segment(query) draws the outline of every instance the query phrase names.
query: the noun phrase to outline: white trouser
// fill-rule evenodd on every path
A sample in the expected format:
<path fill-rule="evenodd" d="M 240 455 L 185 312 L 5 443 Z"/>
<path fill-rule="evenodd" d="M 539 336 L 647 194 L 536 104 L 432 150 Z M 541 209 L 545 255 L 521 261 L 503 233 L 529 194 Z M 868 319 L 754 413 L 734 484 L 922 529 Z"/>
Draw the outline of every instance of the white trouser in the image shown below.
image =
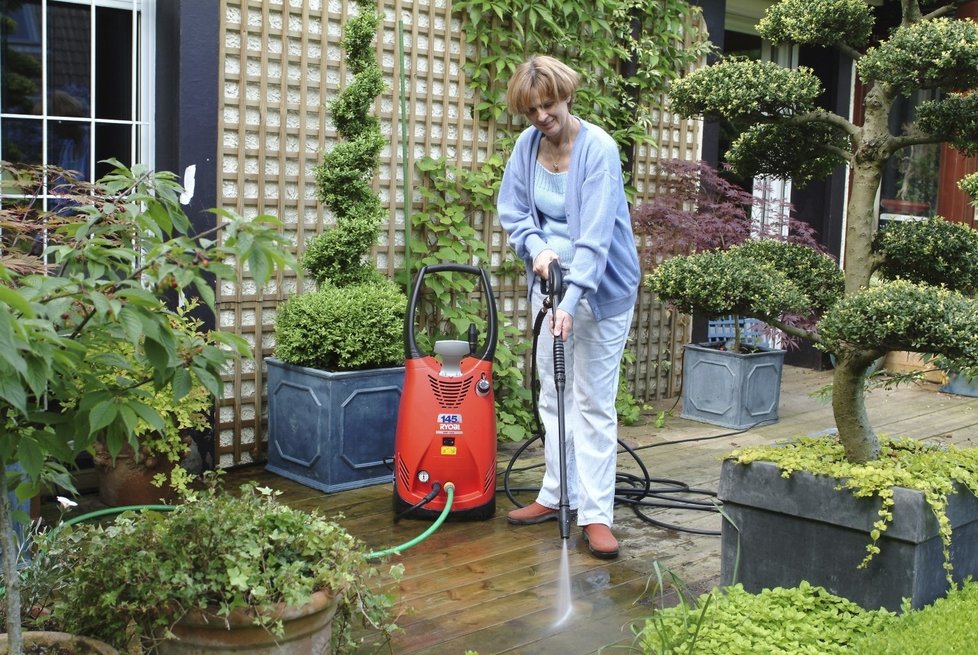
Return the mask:
<path fill-rule="evenodd" d="M 617 452 L 617 417 L 615 405 L 621 361 L 634 309 L 596 322 L 586 301 L 582 300 L 575 311 L 570 338 L 564 343 L 566 378 L 564 394 L 564 419 L 569 507 L 578 511 L 577 523 L 582 526 L 597 523 L 612 526 Z M 545 452 L 546 468 L 537 502 L 551 508 L 558 508 L 560 497 L 560 474 L 557 394 L 554 381 L 553 340 L 548 317 L 543 320 L 538 340 L 536 361 L 540 386 L 539 412 L 545 432 Z M 538 285 L 534 285 L 531 302 L 534 318 L 539 314 L 544 298 Z"/>

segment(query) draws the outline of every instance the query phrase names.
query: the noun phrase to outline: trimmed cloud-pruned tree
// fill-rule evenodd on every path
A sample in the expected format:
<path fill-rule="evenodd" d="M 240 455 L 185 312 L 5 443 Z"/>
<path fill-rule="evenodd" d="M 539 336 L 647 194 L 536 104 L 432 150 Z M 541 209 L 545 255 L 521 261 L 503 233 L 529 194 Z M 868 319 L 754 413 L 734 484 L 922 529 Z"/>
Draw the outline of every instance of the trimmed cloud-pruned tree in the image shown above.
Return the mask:
<path fill-rule="evenodd" d="M 877 234 L 875 202 L 886 163 L 915 145 L 946 143 L 968 156 L 978 152 L 978 59 L 978 24 L 953 16 L 961 1 L 942 3 L 899 0 L 901 21 L 884 38 L 874 41 L 875 9 L 863 0 L 783 0 L 770 7 L 757 27 L 761 36 L 774 42 L 837 48 L 854 59 L 859 80 L 865 85 L 861 124 L 816 106 L 823 86 L 809 68 L 788 69 L 773 63 L 730 57 L 700 69 L 672 85 L 673 110 L 687 116 L 724 117 L 742 131 L 726 156 L 739 175 L 791 178 L 797 185 L 826 176 L 842 164 L 848 166 L 852 177 L 844 238 L 844 291 L 833 302 L 809 297 L 804 305 L 821 307 L 813 329 L 800 328 L 785 317 L 800 310 L 798 294 L 784 294 L 792 304 L 772 307 L 770 302 L 739 308 L 740 313 L 757 318 L 834 354 L 833 413 L 849 461 L 863 462 L 878 458 L 881 446 L 866 413 L 863 393 L 867 366 L 891 349 L 934 353 L 973 364 L 978 358 L 978 305 L 971 297 L 978 285 L 978 232 L 938 218 L 896 225 Z M 668 266 L 660 266 L 647 280 L 661 298 L 688 310 L 698 310 L 692 290 L 719 305 L 736 271 L 766 270 L 768 262 L 744 263 L 749 254 L 734 248 L 728 255 L 730 270 L 714 266 L 713 288 L 697 271 L 699 255 L 678 258 Z M 913 121 L 892 133 L 887 119 L 896 100 L 919 89 L 941 89 L 940 98 L 919 104 Z M 779 268 L 779 283 L 795 283 L 803 296 L 812 274 L 801 267 Z"/>

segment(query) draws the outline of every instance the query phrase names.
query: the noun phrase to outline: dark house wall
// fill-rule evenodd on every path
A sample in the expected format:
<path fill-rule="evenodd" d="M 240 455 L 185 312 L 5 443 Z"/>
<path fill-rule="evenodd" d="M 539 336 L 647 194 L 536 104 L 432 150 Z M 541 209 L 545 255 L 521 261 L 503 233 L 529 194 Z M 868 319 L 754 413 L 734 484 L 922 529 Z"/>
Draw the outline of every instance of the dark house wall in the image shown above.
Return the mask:
<path fill-rule="evenodd" d="M 710 39 L 717 49 L 708 56 L 708 63 L 714 63 L 724 47 L 726 0 L 693 0 L 691 4 L 701 7 Z M 720 141 L 720 127 L 716 120 L 706 120 L 703 125 L 701 158 L 715 168 L 719 166 L 721 154 L 719 145 Z M 706 342 L 708 338 L 708 320 L 701 316 L 694 316 L 692 328 L 692 343 L 699 343 Z"/>
<path fill-rule="evenodd" d="M 156 135 L 156 154 L 155 169 L 172 171 L 183 177 L 188 166 L 196 165 L 194 196 L 184 209 L 198 233 L 214 226 L 216 218 L 208 209 L 217 207 L 216 168 L 218 148 L 218 87 L 220 30 L 220 0 L 168 0 L 157 4 Z M 213 430 L 193 436 L 205 468 L 214 468 L 214 437 Z M 205 328 L 214 328 L 215 318 L 207 308 L 198 314 Z"/>
<path fill-rule="evenodd" d="M 816 231 L 820 242 L 833 256 L 840 257 L 846 194 L 846 167 L 840 165 L 829 178 L 813 181 L 803 187 L 792 189 L 791 201 L 796 213 L 796 218 L 810 224 Z M 824 91 L 818 102 L 820 107 L 843 116 L 849 116 L 852 78 L 852 60 L 835 49 L 802 47 L 799 52 L 799 65 L 811 68 L 822 83 Z M 828 366 L 827 355 L 806 343 L 801 343 L 798 349 L 790 349 L 786 355 L 785 363 L 820 370 Z"/>

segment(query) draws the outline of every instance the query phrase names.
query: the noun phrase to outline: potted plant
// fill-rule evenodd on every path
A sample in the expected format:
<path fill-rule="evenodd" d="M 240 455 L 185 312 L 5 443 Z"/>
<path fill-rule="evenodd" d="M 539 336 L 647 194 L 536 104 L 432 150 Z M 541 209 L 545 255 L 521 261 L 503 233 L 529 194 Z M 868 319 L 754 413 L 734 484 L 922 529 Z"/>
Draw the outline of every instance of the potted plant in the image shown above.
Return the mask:
<path fill-rule="evenodd" d="M 310 240 L 300 261 L 318 288 L 291 297 L 280 306 L 276 318 L 274 357 L 265 359 L 268 371 L 268 470 L 326 492 L 392 480 L 392 467 L 385 461 L 392 457 L 400 391 L 403 385 L 403 329 L 407 298 L 394 282 L 383 277 L 368 257 L 387 211 L 370 185 L 385 141 L 373 111 L 374 99 L 385 87 L 372 44 L 380 19 L 375 7 L 361 2 L 359 14 L 346 22 L 342 43 L 352 80 L 330 106 L 341 140 L 326 154 L 315 172 L 320 196 L 336 223 Z"/>
<path fill-rule="evenodd" d="M 811 286 L 811 273 L 784 260 L 773 266 L 769 257 L 755 258 L 749 249 L 675 257 L 652 273 L 649 284 L 668 301 L 688 306 L 699 299 L 720 305 L 725 299 L 743 301 L 741 310 L 835 355 L 832 398 L 839 448 L 831 456 L 849 462 L 852 478 L 869 481 L 903 457 L 903 450 L 886 451 L 867 417 L 863 396 L 867 367 L 890 349 L 929 352 L 972 362 L 978 359 L 978 312 L 972 296 L 977 286 L 978 236 L 973 230 L 938 219 L 891 224 L 877 236 L 875 207 L 883 166 L 890 157 L 915 144 L 946 142 L 969 155 L 978 150 L 978 132 L 972 122 L 958 119 L 978 111 L 978 93 L 955 91 L 978 87 L 978 26 L 972 21 L 949 18 L 957 3 L 937 7 L 924 17 L 916 0 L 901 0 L 901 21 L 886 35 L 871 43 L 875 8 L 860 0 L 784 0 L 770 7 L 757 29 L 769 41 L 839 47 L 852 56 L 867 93 L 861 99 L 864 118 L 860 125 L 815 105 L 821 84 L 808 68 L 786 69 L 773 63 L 731 58 L 697 70 L 672 86 L 673 109 L 683 115 L 725 116 L 744 129 L 726 157 L 741 174 L 788 176 L 799 185 L 846 163 L 852 171 L 844 254 L 844 291 L 832 302 L 830 290 Z M 893 507 L 893 515 L 915 516 L 924 523 L 917 532 L 926 536 L 912 570 L 854 569 L 851 556 L 842 557 L 840 534 L 858 524 L 870 542 L 878 526 L 864 524 L 865 514 L 881 508 L 870 498 L 858 499 L 863 517 L 851 517 L 832 480 L 823 485 L 827 496 L 803 496 L 796 491 L 814 492 L 820 485 L 799 482 L 807 475 L 799 468 L 786 480 L 778 471 L 755 478 L 747 473 L 767 468 L 756 457 L 753 464 L 724 464 L 719 492 L 734 523 L 725 521 L 722 553 L 724 582 L 732 582 L 735 571 L 747 589 L 798 584 L 800 574 L 834 592 L 845 579 L 849 597 L 894 580 L 938 579 L 941 589 L 947 586 L 946 566 L 953 565 L 955 581 L 974 572 L 974 558 L 939 557 L 923 564 L 940 540 L 933 526 L 969 517 L 969 511 L 933 518 L 945 488 L 935 487 L 907 495 L 916 508 Z M 846 527 L 816 543 L 814 526 L 772 537 L 765 515 L 785 518 L 776 524 L 789 529 L 790 506 L 804 498 L 821 510 L 817 522 L 828 529 L 827 517 L 842 521 Z M 917 107 L 913 134 L 888 132 L 886 116 L 895 99 L 921 86 L 951 91 Z M 821 305 L 819 321 L 811 328 L 789 325 L 786 316 Z M 760 271 L 745 293 L 731 294 L 724 285 L 745 286 L 734 274 Z M 829 467 L 812 465 L 808 473 L 831 475 Z M 970 475 L 970 454 L 960 457 L 965 476 Z M 915 606 L 934 599 L 923 593 L 911 599 Z M 801 574 L 800 562 L 816 564 Z M 826 293 L 821 303 L 815 302 L 817 290 Z M 777 496 L 791 501 L 773 506 Z M 777 246 L 788 256 L 792 246 Z M 885 504 L 886 490 L 875 502 Z M 698 274 L 709 266 L 709 278 Z M 962 537 L 973 531 L 955 530 Z"/>
<path fill-rule="evenodd" d="M 214 399 L 191 370 L 189 389 L 180 398 L 170 383 L 157 392 L 146 392 L 142 397 L 143 402 L 154 410 L 162 420 L 162 428 L 153 427 L 146 419 L 138 418 L 132 430 L 133 445 L 127 440 L 116 455 L 111 454 L 105 438 L 98 438 L 94 443 L 94 462 L 97 474 L 99 499 L 108 506 L 156 504 L 175 500 L 178 489 L 186 485 L 192 474 L 199 474 L 201 469 L 185 463 L 192 449 L 192 432 L 208 428 Z M 150 368 L 136 359 L 134 348 L 127 343 L 115 345 L 112 361 L 100 357 L 96 364 L 106 368 L 100 376 L 107 390 L 136 385 L 153 377 Z M 175 311 L 169 319 L 172 327 L 190 334 L 200 331 L 202 323 L 190 313 L 197 308 L 198 302 L 194 300 Z M 188 350 L 201 345 L 188 340 L 184 347 Z M 204 343 L 209 338 L 201 332 L 199 339 Z"/>
<path fill-rule="evenodd" d="M 18 499 L 34 497 L 45 484 L 73 489 L 67 467 L 102 438 L 111 454 L 138 443 L 134 431 L 139 418 L 162 430 L 164 419 L 145 400 L 168 387 L 177 401 L 191 389 L 193 373 L 212 395 L 220 395 L 222 367 L 235 356 L 250 351 L 245 341 L 225 333 L 213 333 L 213 343 L 203 342 L 200 335 L 170 321 L 176 313 L 168 302 L 176 288 L 196 291 L 207 304 L 214 296 L 207 276 L 234 274 L 226 259 L 245 263 L 258 284 L 267 280 L 275 269 L 288 263 L 283 237 L 276 232 L 277 221 L 266 215 L 247 220 L 223 212 L 213 227 L 190 237 L 191 225 L 178 200 L 182 189 L 172 174 L 138 167 L 128 169 L 112 159 L 113 172 L 94 183 L 75 180 L 62 169 L 2 165 L 4 246 L 0 262 L 0 333 L 5 355 L 0 363 L 1 466 L 20 465 L 21 473 L 6 476 L 4 493 L 0 493 L 0 547 L 6 607 L 6 626 L 13 655 L 23 653 L 18 552 L 7 491 L 15 488 Z M 147 369 L 147 378 L 107 389 L 102 375 L 114 365 L 122 377 L 130 373 L 130 361 L 116 353 L 120 343 L 132 348 L 132 358 Z"/>
<path fill-rule="evenodd" d="M 637 206 L 633 211 L 633 226 L 643 245 L 643 259 L 646 269 L 656 270 L 660 265 L 667 267 L 659 276 L 668 276 L 671 264 L 668 258 L 681 254 L 721 252 L 757 238 L 785 241 L 816 249 L 817 245 L 810 225 L 789 218 L 789 207 L 766 213 L 760 221 L 755 214 L 764 211 L 762 200 L 723 177 L 707 163 L 666 160 L 660 164 L 659 193 L 650 201 Z M 733 325 L 732 339 L 685 345 L 682 367 L 682 417 L 738 429 L 777 419 L 785 350 L 758 343 L 757 333 L 745 340 L 742 320 L 749 301 L 731 296 L 720 301 L 715 296 L 684 304 L 681 310 L 714 319 L 723 319 Z M 810 259 L 831 272 L 812 282 L 841 285 L 841 277 L 827 257 L 817 256 L 813 249 Z M 751 284 L 762 273 L 747 268 L 732 274 L 731 284 Z M 707 270 L 694 273 L 701 283 Z"/>
<path fill-rule="evenodd" d="M 118 655 L 118 651 L 107 643 L 88 637 L 64 632 L 51 615 L 51 610 L 54 600 L 66 583 L 67 572 L 60 559 L 50 556 L 49 550 L 36 547 L 45 539 L 48 528 L 41 519 L 35 519 L 23 527 L 24 538 L 21 542 L 21 551 L 18 555 L 19 594 L 25 609 L 18 618 L 24 630 L 21 636 L 22 646 L 27 652 L 40 654 L 61 653 L 68 655 Z M 0 654 L 7 655 L 11 651 L 10 636 L 5 632 L 0 634 Z M 57 497 L 63 513 L 77 503 L 63 497 Z M 6 626 L 8 603 L 4 602 L 0 604 L 0 618 Z M 0 585 L 0 599 L 6 600 L 6 585 Z"/>
<path fill-rule="evenodd" d="M 373 592 L 368 582 L 376 582 L 377 571 L 370 565 L 363 545 L 337 524 L 314 512 L 294 509 L 278 501 L 274 491 L 247 482 L 236 494 L 223 489 L 218 474 L 208 473 L 204 490 L 192 491 L 170 511 L 125 512 L 106 525 L 90 522 L 58 526 L 43 546 L 68 575 L 51 608 L 52 620 L 70 632 L 96 637 L 127 653 L 137 644 L 164 654 L 236 651 L 256 655 L 349 652 L 357 646 L 352 632 L 359 619 L 386 638 L 394 627 L 390 620 L 391 597 Z"/>

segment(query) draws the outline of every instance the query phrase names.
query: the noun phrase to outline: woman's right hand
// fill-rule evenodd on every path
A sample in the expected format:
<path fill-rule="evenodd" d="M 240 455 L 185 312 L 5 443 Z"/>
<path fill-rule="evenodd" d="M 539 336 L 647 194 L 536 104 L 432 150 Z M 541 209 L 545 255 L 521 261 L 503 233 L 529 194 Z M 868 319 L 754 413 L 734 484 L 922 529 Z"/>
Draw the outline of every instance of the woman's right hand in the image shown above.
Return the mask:
<path fill-rule="evenodd" d="M 533 262 L 533 272 L 544 280 L 548 279 L 550 263 L 553 261 L 560 261 L 555 251 L 546 248 L 537 255 Z"/>

